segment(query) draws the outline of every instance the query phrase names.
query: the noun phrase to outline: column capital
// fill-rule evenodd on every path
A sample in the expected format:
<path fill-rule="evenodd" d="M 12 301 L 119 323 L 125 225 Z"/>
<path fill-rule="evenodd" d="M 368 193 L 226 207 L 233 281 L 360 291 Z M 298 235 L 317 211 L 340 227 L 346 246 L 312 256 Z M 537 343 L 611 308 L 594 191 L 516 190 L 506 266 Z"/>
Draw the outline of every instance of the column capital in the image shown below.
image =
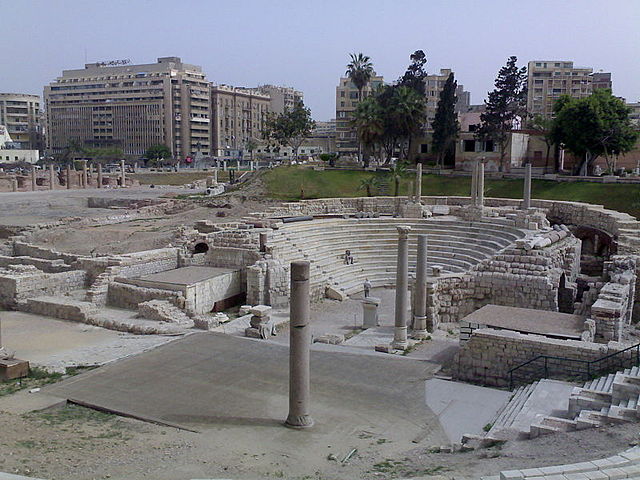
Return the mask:
<path fill-rule="evenodd" d="M 409 226 L 397 226 L 397 231 L 400 239 L 405 239 L 407 238 L 410 231 L 411 231 L 411 227 Z"/>

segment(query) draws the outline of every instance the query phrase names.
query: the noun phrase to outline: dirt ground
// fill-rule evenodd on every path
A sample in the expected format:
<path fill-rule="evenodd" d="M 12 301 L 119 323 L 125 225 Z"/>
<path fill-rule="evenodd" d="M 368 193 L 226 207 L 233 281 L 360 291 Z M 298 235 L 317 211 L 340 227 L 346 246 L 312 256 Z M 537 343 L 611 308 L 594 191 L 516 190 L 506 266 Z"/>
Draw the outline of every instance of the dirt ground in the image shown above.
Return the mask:
<path fill-rule="evenodd" d="M 0 471 L 57 480 L 85 480 L 110 478 L 116 480 L 185 480 L 195 478 L 224 478 L 245 479 L 272 478 L 342 480 L 347 479 L 387 479 L 413 477 L 452 479 L 476 479 L 483 475 L 496 475 L 500 470 L 576 462 L 612 455 L 638 443 L 638 425 L 628 424 L 594 430 L 552 435 L 529 441 L 511 441 L 502 446 L 460 453 L 430 453 L 434 445 L 414 445 L 408 440 L 401 445 L 359 431 L 357 444 L 328 445 L 315 454 L 301 458 L 294 449 L 280 448 L 277 435 L 260 450 L 247 451 L 243 446 L 248 429 L 227 427 L 195 433 L 114 416 L 72 405 L 57 409 L 20 415 L 0 413 L 0 421 L 3 425 L 0 446 Z M 359 449 L 347 461 L 342 462 L 354 446 Z"/>

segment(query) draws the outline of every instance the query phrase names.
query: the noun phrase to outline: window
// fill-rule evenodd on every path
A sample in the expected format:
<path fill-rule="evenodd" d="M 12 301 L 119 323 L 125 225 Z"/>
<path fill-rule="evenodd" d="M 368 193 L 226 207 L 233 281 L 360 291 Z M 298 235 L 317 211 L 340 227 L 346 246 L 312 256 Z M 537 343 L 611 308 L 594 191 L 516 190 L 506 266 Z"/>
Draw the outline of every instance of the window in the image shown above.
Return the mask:
<path fill-rule="evenodd" d="M 424 144 L 423 142 L 420 147 L 420 153 L 425 154 L 429 152 L 428 148 L 428 144 Z"/>
<path fill-rule="evenodd" d="M 468 130 L 469 132 L 473 132 L 477 131 L 478 127 L 478 125 L 476 124 L 471 124 L 468 126 Z"/>
<path fill-rule="evenodd" d="M 488 152 L 493 152 L 494 150 L 494 142 L 491 140 L 487 140 L 485 143 L 485 151 Z"/>
<path fill-rule="evenodd" d="M 350 92 L 349 97 L 351 99 L 358 99 L 358 92 Z"/>
<path fill-rule="evenodd" d="M 344 97 L 343 98 L 345 97 L 345 92 L 343 89 L 340 93 L 340 97 Z"/>
<path fill-rule="evenodd" d="M 340 104 L 341 107 L 344 107 L 345 106 L 345 102 L 343 101 L 341 101 Z"/>
<path fill-rule="evenodd" d="M 475 152 L 475 140 L 464 140 L 463 143 L 463 148 L 464 152 Z"/>

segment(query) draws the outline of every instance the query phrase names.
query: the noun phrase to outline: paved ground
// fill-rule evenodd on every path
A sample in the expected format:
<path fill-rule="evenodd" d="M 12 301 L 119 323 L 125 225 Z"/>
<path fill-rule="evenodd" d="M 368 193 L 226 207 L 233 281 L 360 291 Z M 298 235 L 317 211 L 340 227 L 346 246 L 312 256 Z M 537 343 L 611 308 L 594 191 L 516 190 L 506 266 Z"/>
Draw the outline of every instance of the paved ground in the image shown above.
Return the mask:
<path fill-rule="evenodd" d="M 46 190 L 31 192 L 0 192 L 0 202 L 3 207 L 0 213 L 0 225 L 25 226 L 35 223 L 48 222 L 66 217 L 95 217 L 115 214 L 112 209 L 87 208 L 87 197 L 139 199 L 153 199 L 169 193 L 184 193 L 188 192 L 182 187 L 162 186 L 162 188 L 136 187 L 121 189 L 97 189 Z"/>
<path fill-rule="evenodd" d="M 66 367 L 77 366 L 99 365 L 141 352 L 173 340 L 175 337 L 136 335 L 113 331 L 76 322 L 66 321 L 19 312 L 7 311 L 0 311 L 0 324 L 3 346 L 7 352 L 15 352 L 16 357 L 29 360 L 32 364 L 63 372 Z"/>

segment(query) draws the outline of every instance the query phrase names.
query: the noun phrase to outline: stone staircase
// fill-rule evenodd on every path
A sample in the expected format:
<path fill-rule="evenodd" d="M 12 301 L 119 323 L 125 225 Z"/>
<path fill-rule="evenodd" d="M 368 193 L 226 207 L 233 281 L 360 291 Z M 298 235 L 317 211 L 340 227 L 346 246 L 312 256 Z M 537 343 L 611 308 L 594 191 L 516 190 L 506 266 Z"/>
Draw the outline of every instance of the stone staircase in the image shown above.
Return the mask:
<path fill-rule="evenodd" d="M 396 225 L 408 225 L 412 227 L 410 238 L 410 269 L 415 270 L 417 234 L 428 234 L 429 266 L 439 266 L 443 273 L 463 273 L 525 236 L 523 231 L 498 223 L 461 221 L 450 217 L 431 219 L 399 219 L 393 218 L 327 219 L 287 224 L 270 234 L 268 244 L 274 257 L 286 263 L 296 260 L 309 260 L 311 264 L 311 292 L 321 293 L 328 286 L 347 296 L 361 291 L 365 278 L 375 287 L 395 284 L 397 237 Z M 349 249 L 356 262 L 347 266 L 344 261 L 344 253 Z"/>
<path fill-rule="evenodd" d="M 577 463 L 516 470 L 503 471 L 498 475 L 481 477 L 481 480 L 569 480 L 573 479 L 587 480 L 591 479 L 595 480 L 640 479 L 640 447 L 633 447 L 614 456 Z"/>
<path fill-rule="evenodd" d="M 502 440 L 512 438 L 532 438 L 561 431 L 573 431 L 596 427 L 603 425 L 640 420 L 640 366 L 628 368 L 587 381 L 581 386 L 574 386 L 565 390 L 564 399 L 562 391 L 547 395 L 547 402 L 557 402 L 557 406 L 564 406 L 550 414 L 538 405 L 538 414 L 535 407 L 527 403 L 532 394 L 542 382 L 553 382 L 548 379 L 533 383 L 516 389 L 512 398 L 498 415 L 487 435 L 488 438 Z M 529 408 L 528 416 L 522 413 L 526 404 Z M 564 382 L 552 381 L 558 384 L 571 385 Z M 520 425 L 514 425 L 518 417 Z"/>

